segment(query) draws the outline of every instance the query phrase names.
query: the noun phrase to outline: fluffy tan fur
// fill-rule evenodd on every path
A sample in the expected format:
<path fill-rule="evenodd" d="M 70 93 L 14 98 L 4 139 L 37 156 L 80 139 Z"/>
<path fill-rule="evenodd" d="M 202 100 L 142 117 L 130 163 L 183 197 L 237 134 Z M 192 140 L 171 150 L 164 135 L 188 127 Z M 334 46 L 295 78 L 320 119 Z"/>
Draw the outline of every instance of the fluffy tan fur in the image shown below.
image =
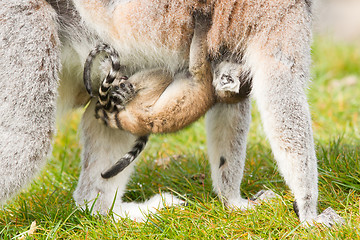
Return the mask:
<path fill-rule="evenodd" d="M 196 21 L 196 25 L 189 50 L 189 70 L 180 72 L 175 74 L 165 70 L 159 69 L 152 69 L 139 72 L 130 77 L 128 81 L 133 84 L 137 92 L 137 96 L 126 105 L 126 109 L 117 113 L 108 113 L 106 118 L 108 126 L 116 128 L 119 126 L 116 121 L 120 122 L 122 128 L 136 135 L 146 135 L 150 133 L 156 133 L 173 132 L 178 130 L 193 122 L 206 113 L 215 102 L 214 89 L 212 85 L 212 74 L 210 62 L 207 59 L 206 34 L 208 31 L 209 21 L 200 16 Z M 196 102 L 196 107 L 192 104 Z"/>
<path fill-rule="evenodd" d="M 265 34 L 271 31 L 278 31 L 280 27 L 284 28 L 284 16 L 289 13 L 294 12 L 294 10 L 306 7 L 306 1 L 284 0 L 207 0 L 202 1 L 196 0 L 181 0 L 177 1 L 163 0 L 134 0 L 117 3 L 112 10 L 100 1 L 94 0 L 82 1 L 82 7 L 91 17 L 90 21 L 98 26 L 105 27 L 102 31 L 107 32 L 110 38 L 119 43 L 126 41 L 131 38 L 143 41 L 148 41 L 162 47 L 164 46 L 175 51 L 188 51 L 193 31 L 194 25 L 193 18 L 193 14 L 197 12 L 210 16 L 212 23 L 211 28 L 207 35 L 207 43 L 209 47 L 209 52 L 215 55 L 219 53 L 219 47 L 226 46 L 232 52 L 238 51 L 245 47 L 250 37 L 261 32 Z M 283 37 L 280 31 L 278 37 Z"/>
<path fill-rule="evenodd" d="M 228 8 L 234 4 L 229 2 L 169 1 L 131 1 L 114 5 L 107 5 L 99 1 L 84 1 L 82 6 L 96 26 L 101 26 L 101 31 L 105 32 L 111 42 L 118 46 L 140 41 L 147 42 L 155 48 L 165 48 L 169 51 L 189 60 L 189 74 L 182 72 L 174 76 L 169 72 L 169 79 L 164 78 L 164 74 L 160 73 L 156 75 L 151 69 L 148 76 L 145 71 L 135 75 L 129 79 L 139 89 L 147 88 L 146 94 L 141 93 L 126 106 L 126 110 L 121 112 L 117 115 L 110 113 L 106 114 L 111 117 L 107 121 L 110 127 L 117 128 L 116 116 L 124 129 L 138 135 L 162 132 L 173 132 L 183 128 L 205 114 L 216 101 L 222 102 L 235 103 L 243 99 L 244 94 L 226 94 L 222 93 L 215 96 L 212 84 L 212 73 L 210 64 L 207 60 L 210 55 L 218 55 L 219 46 L 231 47 L 236 56 L 242 49 L 236 49 L 226 37 L 231 38 L 235 36 L 221 36 L 219 28 L 225 27 L 235 28 L 229 15 L 233 12 Z M 164 88 L 164 83 L 179 86 L 173 92 L 174 86 Z M 209 25 L 211 21 L 217 22 L 216 27 Z M 213 45 L 210 50 L 206 45 Z M 249 86 L 247 86 L 247 93 L 249 93 Z"/>

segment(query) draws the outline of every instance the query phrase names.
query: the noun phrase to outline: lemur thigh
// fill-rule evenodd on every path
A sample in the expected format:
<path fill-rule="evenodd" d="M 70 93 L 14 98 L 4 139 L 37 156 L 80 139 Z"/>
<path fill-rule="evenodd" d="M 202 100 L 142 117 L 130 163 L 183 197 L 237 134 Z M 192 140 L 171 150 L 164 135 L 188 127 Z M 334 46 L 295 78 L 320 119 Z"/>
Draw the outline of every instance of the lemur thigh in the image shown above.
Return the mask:
<path fill-rule="evenodd" d="M 311 23 L 309 12 L 305 11 L 307 7 L 303 4 L 296 7 L 283 18 L 280 26 L 276 26 L 286 34 L 281 34 L 277 31 L 262 33 L 267 35 L 268 42 L 263 45 L 261 34 L 248 45 L 247 54 L 247 60 L 253 75 L 253 91 L 263 122 L 264 128 L 269 140 L 280 171 L 289 187 L 294 194 L 299 212 L 300 221 L 306 221 L 311 222 L 317 215 L 316 208 L 318 195 L 317 186 L 317 161 L 314 148 L 313 135 L 311 125 L 311 118 L 306 96 L 306 85 L 309 78 L 310 61 L 310 35 Z"/>
<path fill-rule="evenodd" d="M 122 128 L 134 134 L 141 135 L 146 135 L 150 133 L 159 133 L 174 132 L 181 129 L 204 115 L 215 102 L 215 97 L 212 82 L 212 74 L 210 62 L 207 59 L 206 35 L 208 28 L 208 24 L 203 21 L 197 21 L 190 49 L 190 62 L 189 71 L 180 72 L 173 75 L 167 71 L 156 69 L 138 73 L 128 80 L 139 86 L 145 83 L 145 87 L 139 91 L 139 96 L 137 96 L 126 106 L 125 110 L 119 112 L 118 117 Z M 140 91 L 144 91 L 143 95 Z"/>
<path fill-rule="evenodd" d="M 6 0 L 0 0 L 0 7 L 0 102 L 0 174 L 0 202 L 4 202 L 8 198 L 29 182 L 45 163 L 45 159 L 51 148 L 50 144 L 55 127 L 55 107 L 58 83 L 59 57 L 59 50 L 60 44 L 58 39 L 55 15 L 55 11 L 44 1 Z"/>

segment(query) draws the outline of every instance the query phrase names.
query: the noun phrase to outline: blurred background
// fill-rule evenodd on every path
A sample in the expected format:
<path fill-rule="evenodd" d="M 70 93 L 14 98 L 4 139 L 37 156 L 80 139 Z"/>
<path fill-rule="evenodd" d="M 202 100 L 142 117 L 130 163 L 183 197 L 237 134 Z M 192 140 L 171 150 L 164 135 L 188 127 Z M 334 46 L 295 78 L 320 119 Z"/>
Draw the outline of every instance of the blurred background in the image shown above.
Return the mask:
<path fill-rule="evenodd" d="M 332 35 L 334 39 L 340 41 L 344 41 L 349 43 L 358 41 L 359 43 L 360 37 L 360 0 L 318 0 L 317 6 L 317 15 L 315 21 L 315 29 L 316 33 L 323 35 Z"/>

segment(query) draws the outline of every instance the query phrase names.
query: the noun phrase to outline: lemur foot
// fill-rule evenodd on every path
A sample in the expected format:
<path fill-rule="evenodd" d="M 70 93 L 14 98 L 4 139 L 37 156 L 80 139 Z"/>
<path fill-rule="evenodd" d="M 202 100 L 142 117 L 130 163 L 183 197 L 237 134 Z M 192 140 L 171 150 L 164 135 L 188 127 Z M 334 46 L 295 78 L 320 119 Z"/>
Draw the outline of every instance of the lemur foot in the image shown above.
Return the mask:
<path fill-rule="evenodd" d="M 130 102 L 136 95 L 136 91 L 132 83 L 127 81 L 127 77 L 123 77 L 119 80 L 115 80 L 109 89 L 106 94 L 106 102 L 101 102 L 99 99 L 96 105 L 95 112 L 95 117 L 101 122 L 108 126 L 115 128 L 121 128 L 118 119 L 117 114 L 121 111 L 125 109 L 126 104 Z"/>
<path fill-rule="evenodd" d="M 341 225 L 345 224 L 345 220 L 340 216 L 330 207 L 326 209 L 314 219 L 315 222 L 320 223 L 328 227 L 332 227 L 334 225 Z"/>
<path fill-rule="evenodd" d="M 255 194 L 255 195 L 250 198 L 250 201 L 252 201 L 256 204 L 260 204 L 262 202 L 272 200 L 278 198 L 280 198 L 280 196 L 271 190 L 260 190 L 260 191 Z"/>
<path fill-rule="evenodd" d="M 329 228 L 333 227 L 335 225 L 341 226 L 341 225 L 345 224 L 345 220 L 340 216 L 330 207 L 326 209 L 323 212 L 317 216 L 311 221 L 306 221 L 302 223 L 302 226 L 305 227 L 313 226 L 315 223 L 320 224 Z"/>
<path fill-rule="evenodd" d="M 134 221 L 139 222 L 143 222 L 147 220 L 150 214 L 156 214 L 160 210 L 169 207 L 182 207 L 185 203 L 184 201 L 168 193 L 161 193 L 163 194 L 158 194 L 154 196 L 150 199 L 142 203 L 129 202 L 125 203 L 123 201 L 120 205 L 115 205 L 113 209 L 114 216 L 116 220 L 120 220 L 125 217 L 129 218 Z"/>
<path fill-rule="evenodd" d="M 119 85 L 112 88 L 109 92 L 109 100 L 108 104 L 110 108 L 105 110 L 112 111 L 112 109 L 120 111 L 124 109 L 126 104 L 132 100 L 136 94 L 133 84 L 127 81 L 122 81 Z"/>
<path fill-rule="evenodd" d="M 257 205 L 262 203 L 263 202 L 270 201 L 274 199 L 281 197 L 275 193 L 271 190 L 262 190 L 258 192 L 255 195 L 249 199 L 241 199 L 243 198 L 237 199 L 228 199 L 226 202 L 226 206 L 230 209 L 234 209 L 243 211 L 254 208 Z"/>

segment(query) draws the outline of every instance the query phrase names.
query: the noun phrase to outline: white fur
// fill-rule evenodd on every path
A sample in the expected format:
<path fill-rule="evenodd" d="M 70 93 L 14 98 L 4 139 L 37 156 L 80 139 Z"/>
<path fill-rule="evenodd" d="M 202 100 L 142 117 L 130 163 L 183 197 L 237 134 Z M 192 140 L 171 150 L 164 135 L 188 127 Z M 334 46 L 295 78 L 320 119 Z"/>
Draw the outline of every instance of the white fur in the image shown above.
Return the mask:
<path fill-rule="evenodd" d="M 230 92 L 239 93 L 239 90 L 241 85 L 240 78 L 243 73 L 241 65 L 239 64 L 238 64 L 225 61 L 219 64 L 215 70 L 214 68 L 213 81 L 213 85 L 217 93 L 218 92 L 224 92 L 228 91 Z M 227 75 L 232 78 L 233 82 L 228 82 L 224 79 L 223 78 L 224 75 Z"/>
<path fill-rule="evenodd" d="M 207 113 L 206 118 L 207 139 L 208 145 L 209 159 L 211 166 L 211 173 L 214 191 L 222 198 L 229 207 L 234 208 L 238 208 L 243 210 L 250 207 L 251 203 L 248 200 L 241 198 L 240 191 L 240 185 L 243 175 L 246 153 L 246 141 L 251 117 L 250 112 L 250 101 L 248 98 L 235 105 L 220 104 L 220 103 L 215 106 Z M 220 157 L 224 157 L 226 159 L 224 164 L 220 167 Z"/>

